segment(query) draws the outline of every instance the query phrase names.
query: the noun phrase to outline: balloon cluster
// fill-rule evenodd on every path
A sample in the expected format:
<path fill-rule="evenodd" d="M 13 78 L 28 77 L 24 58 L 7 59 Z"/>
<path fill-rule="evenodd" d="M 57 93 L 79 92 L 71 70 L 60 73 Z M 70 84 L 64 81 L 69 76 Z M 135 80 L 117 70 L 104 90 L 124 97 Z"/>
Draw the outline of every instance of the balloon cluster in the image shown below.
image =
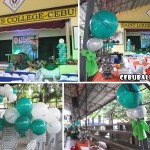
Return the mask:
<path fill-rule="evenodd" d="M 9 85 L 7 84 L 3 86 L 0 86 L 0 102 L 4 102 L 3 101 L 5 97 L 10 101 L 8 102 L 15 102 L 17 99 L 17 94 L 16 96 L 17 92 L 17 89 L 15 88 L 13 88 Z"/>
<path fill-rule="evenodd" d="M 142 98 L 142 94 L 139 88 L 136 84 L 124 84 L 120 85 L 117 91 L 117 101 L 124 107 L 128 109 L 126 112 L 128 117 L 132 119 L 137 119 L 135 118 L 141 119 L 145 117 L 147 113 L 147 111 L 145 107 L 146 106 L 141 105 Z"/>
<path fill-rule="evenodd" d="M 111 37 L 116 31 L 118 27 L 118 22 L 117 18 L 115 14 L 109 11 L 105 10 L 102 10 L 94 14 L 92 18 L 91 17 L 90 26 L 91 36 L 92 34 L 93 38 L 89 39 L 87 43 L 87 49 L 92 51 L 96 51 L 100 49 L 103 45 L 103 41 L 99 39 L 106 39 Z M 111 48 L 113 47 L 113 43 L 112 42 L 109 44 Z"/>
<path fill-rule="evenodd" d="M 20 135 L 25 135 L 26 131 L 30 128 L 32 132 L 37 135 L 41 135 L 45 133 L 46 131 L 51 134 L 55 134 L 61 131 L 61 124 L 59 121 L 61 114 L 58 108 L 50 108 L 48 109 L 45 103 L 41 102 L 40 102 L 33 104 L 32 103 L 30 99 L 26 98 L 22 98 L 17 101 L 15 108 L 10 107 L 10 108 L 7 109 L 4 115 L 3 120 L 9 124 L 13 124 Z M 0 126 L 1 128 L 1 123 Z"/>

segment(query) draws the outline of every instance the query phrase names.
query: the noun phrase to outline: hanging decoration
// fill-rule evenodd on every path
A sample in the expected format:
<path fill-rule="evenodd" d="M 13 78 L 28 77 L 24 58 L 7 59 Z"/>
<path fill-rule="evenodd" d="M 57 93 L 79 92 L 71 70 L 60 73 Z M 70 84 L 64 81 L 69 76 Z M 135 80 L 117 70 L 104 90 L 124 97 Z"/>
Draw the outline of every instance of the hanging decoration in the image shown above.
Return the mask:
<path fill-rule="evenodd" d="M 109 11 L 105 10 L 102 10 L 94 14 L 91 20 L 90 24 L 90 28 L 92 36 L 99 39 L 105 39 L 111 37 L 116 31 L 118 27 L 118 22 L 117 18 L 115 14 Z"/>
<path fill-rule="evenodd" d="M 96 62 L 96 53 L 93 51 L 83 49 L 81 53 L 81 55 L 86 57 L 86 70 L 88 77 L 90 77 L 97 73 L 98 69 L 98 66 Z"/>
<path fill-rule="evenodd" d="M 128 108 L 130 109 L 126 110 L 127 115 L 132 121 L 131 120 L 133 131 L 133 135 L 139 139 L 137 140 L 143 140 L 147 138 L 147 134 L 145 133 L 149 131 L 149 127 L 145 120 L 144 122 L 144 117 L 146 116 L 147 112 L 146 108 L 142 104 L 142 94 L 139 88 L 136 84 L 124 84 L 120 85 L 117 91 L 117 100 L 123 107 Z"/>

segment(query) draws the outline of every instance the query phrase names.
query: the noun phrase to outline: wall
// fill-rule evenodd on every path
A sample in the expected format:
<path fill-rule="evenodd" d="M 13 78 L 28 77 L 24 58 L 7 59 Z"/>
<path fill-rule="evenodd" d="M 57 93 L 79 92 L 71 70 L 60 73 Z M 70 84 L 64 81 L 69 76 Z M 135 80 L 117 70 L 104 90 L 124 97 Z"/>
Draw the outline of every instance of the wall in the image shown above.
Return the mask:
<path fill-rule="evenodd" d="M 15 13 L 7 6 L 2 2 L 5 0 L 0 0 L 0 15 L 14 14 L 17 13 L 25 12 L 30 11 L 43 9 L 50 8 L 65 6 L 77 4 L 78 2 L 78 0 L 25 0 L 20 7 Z"/>
<path fill-rule="evenodd" d="M 117 17 L 119 22 L 150 22 L 150 17 L 146 14 L 147 12 L 150 8 L 150 3 L 149 5 L 141 7 L 131 10 L 125 11 L 126 12 L 117 13 Z M 125 52 L 125 47 L 126 39 L 125 41 L 126 34 L 123 28 L 121 28 L 120 23 L 117 30 L 118 31 L 119 31 L 123 32 L 124 38 L 124 44 L 122 45 L 118 45 L 113 47 L 115 48 L 112 49 L 113 53 L 115 51 L 121 52 L 121 53 Z"/>
<path fill-rule="evenodd" d="M 0 40 L 8 40 L 13 39 L 14 36 L 30 35 L 39 35 L 39 37 L 49 37 L 60 36 L 64 36 L 65 34 L 65 29 L 59 29 L 55 30 L 51 29 L 47 29 L 37 30 L 28 29 L 26 30 L 18 30 L 10 32 L 4 32 L 0 33 Z"/>

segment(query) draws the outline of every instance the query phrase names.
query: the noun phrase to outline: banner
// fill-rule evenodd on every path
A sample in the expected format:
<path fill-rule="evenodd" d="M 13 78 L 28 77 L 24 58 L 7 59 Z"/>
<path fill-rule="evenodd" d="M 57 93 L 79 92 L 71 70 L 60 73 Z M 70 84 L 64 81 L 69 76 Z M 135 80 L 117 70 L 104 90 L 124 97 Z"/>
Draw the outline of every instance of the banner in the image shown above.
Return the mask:
<path fill-rule="evenodd" d="M 72 8 L 68 8 L 53 10 L 37 12 L 33 13 L 29 13 L 20 15 L 16 15 L 5 17 L 0 17 L 0 26 L 8 25 L 15 24 L 13 25 L 25 23 L 30 23 L 34 22 L 48 20 L 46 21 L 57 19 L 64 18 L 75 17 L 76 15 L 76 7 Z"/>
<path fill-rule="evenodd" d="M 13 37 L 13 48 L 12 53 L 14 54 L 23 53 L 27 54 L 30 58 L 37 58 L 38 56 L 38 35 L 30 35 L 26 36 L 17 36 Z"/>
<path fill-rule="evenodd" d="M 150 23 L 121 23 L 121 28 L 133 28 L 136 29 L 134 28 L 138 29 L 136 28 L 143 29 L 150 29 Z"/>

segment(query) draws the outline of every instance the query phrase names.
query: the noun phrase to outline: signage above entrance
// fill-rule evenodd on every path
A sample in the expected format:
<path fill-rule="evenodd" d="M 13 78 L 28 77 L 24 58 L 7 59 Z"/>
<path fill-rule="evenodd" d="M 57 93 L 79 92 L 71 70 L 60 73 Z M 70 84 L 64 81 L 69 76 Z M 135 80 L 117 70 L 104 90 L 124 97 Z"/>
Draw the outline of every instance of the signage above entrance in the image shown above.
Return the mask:
<path fill-rule="evenodd" d="M 143 29 L 150 29 L 150 23 L 121 23 L 121 28 L 133 28 L 131 29 L 135 28 L 138 29 L 136 28 Z"/>
<path fill-rule="evenodd" d="M 25 0 L 4 0 L 4 2 L 9 8 L 15 12 L 21 5 Z"/>
<path fill-rule="evenodd" d="M 35 22 L 46 21 L 51 20 L 64 18 L 75 17 L 76 15 L 76 8 L 74 7 L 72 8 L 68 8 L 53 10 L 37 12 L 33 13 L 29 13 L 20 15 L 16 15 L 5 17 L 1 17 L 0 20 L 0 26 L 11 25 L 16 25 L 24 23 L 31 23 Z"/>

